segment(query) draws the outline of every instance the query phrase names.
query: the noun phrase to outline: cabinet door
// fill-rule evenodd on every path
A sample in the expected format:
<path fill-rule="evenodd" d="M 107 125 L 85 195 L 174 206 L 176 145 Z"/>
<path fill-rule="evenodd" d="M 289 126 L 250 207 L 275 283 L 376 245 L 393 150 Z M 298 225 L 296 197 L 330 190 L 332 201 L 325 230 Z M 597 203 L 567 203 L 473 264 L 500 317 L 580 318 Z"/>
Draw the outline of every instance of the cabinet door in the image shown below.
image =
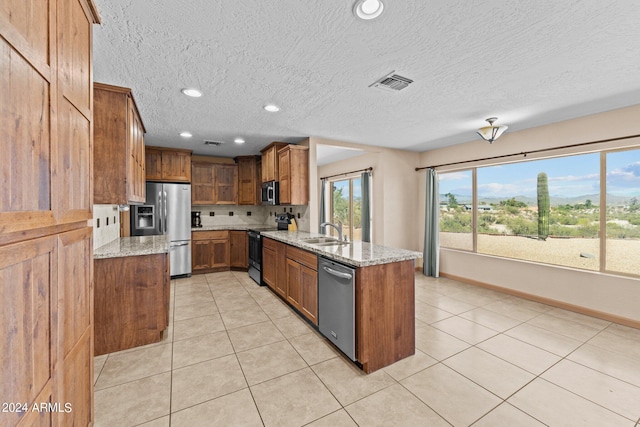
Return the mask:
<path fill-rule="evenodd" d="M 212 240 L 211 243 L 212 256 L 211 261 L 211 268 L 229 268 L 230 264 L 230 248 L 229 239 L 223 239 L 218 240 Z"/>
<path fill-rule="evenodd" d="M 215 188 L 214 165 L 207 163 L 193 162 L 191 166 L 192 170 L 192 204 L 197 205 L 206 205 L 215 204 Z"/>
<path fill-rule="evenodd" d="M 205 270 L 211 268 L 211 262 L 213 249 L 211 240 L 192 240 L 192 270 L 194 271 Z"/>
<path fill-rule="evenodd" d="M 277 276 L 276 267 L 276 251 L 268 247 L 263 246 L 262 255 L 262 270 L 263 280 L 272 290 L 276 291 L 276 280 Z"/>
<path fill-rule="evenodd" d="M 162 179 L 167 181 L 178 182 L 191 182 L 191 154 L 188 152 L 184 152 L 162 151 Z"/>
<path fill-rule="evenodd" d="M 276 273 L 277 271 L 276 277 L 275 288 L 276 292 L 286 299 L 287 297 L 287 274 L 286 251 L 286 247 L 287 245 L 281 242 L 276 242 L 276 259 L 275 257 Z"/>
<path fill-rule="evenodd" d="M 262 182 L 273 181 L 277 179 L 275 175 L 275 164 L 277 160 L 276 155 L 276 151 L 273 147 L 263 152 L 262 157 Z"/>
<path fill-rule="evenodd" d="M 291 204 L 291 163 L 290 149 L 286 148 L 278 152 L 278 167 L 279 195 L 281 204 Z"/>
<path fill-rule="evenodd" d="M 318 322 L 317 313 L 318 315 L 318 282 L 317 271 L 303 265 L 300 265 L 300 272 L 301 298 L 301 304 L 300 311 L 317 326 Z"/>
<path fill-rule="evenodd" d="M 143 126 L 132 99 L 129 96 L 128 109 L 128 121 L 129 125 L 128 146 L 129 150 L 128 157 L 127 188 L 128 200 L 131 202 L 145 202 L 145 196 L 146 190 L 145 181 L 146 177 L 145 168 L 144 137 L 144 130 Z"/>
<path fill-rule="evenodd" d="M 229 231 L 230 249 L 230 267 L 248 269 L 248 236 L 246 231 Z"/>
<path fill-rule="evenodd" d="M 286 298 L 289 303 L 299 310 L 301 309 L 301 265 L 293 260 L 286 258 Z"/>
<path fill-rule="evenodd" d="M 238 158 L 238 205 L 258 205 L 257 192 L 258 179 L 257 172 L 257 166 L 255 156 L 250 158 Z"/>
<path fill-rule="evenodd" d="M 145 148 L 145 158 L 146 180 L 155 181 L 162 179 L 162 158 L 161 151 L 155 149 L 149 148 Z"/>
<path fill-rule="evenodd" d="M 237 165 L 215 164 L 215 204 L 230 204 L 235 205 L 237 202 Z"/>

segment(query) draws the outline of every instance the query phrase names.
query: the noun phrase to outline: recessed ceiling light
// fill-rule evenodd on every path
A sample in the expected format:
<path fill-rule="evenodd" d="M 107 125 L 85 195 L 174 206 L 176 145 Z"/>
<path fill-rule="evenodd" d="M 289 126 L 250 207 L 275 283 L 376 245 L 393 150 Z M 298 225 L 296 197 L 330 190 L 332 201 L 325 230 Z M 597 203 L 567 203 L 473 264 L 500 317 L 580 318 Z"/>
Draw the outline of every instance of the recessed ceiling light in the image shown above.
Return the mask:
<path fill-rule="evenodd" d="M 357 17 L 364 20 L 369 20 L 374 19 L 381 15 L 384 9 L 384 5 L 381 0 L 358 0 L 354 6 L 354 12 Z"/>
<path fill-rule="evenodd" d="M 186 132 L 182 132 L 181 131 L 180 136 L 186 138 L 191 138 L 192 136 L 193 135 L 189 132 L 188 132 L 184 131 Z"/>
<path fill-rule="evenodd" d="M 234 142 L 238 144 L 244 144 L 245 142 L 245 140 L 241 138 L 240 139 L 239 137 L 234 139 Z"/>
<path fill-rule="evenodd" d="M 191 97 L 201 97 L 203 93 L 198 90 L 193 88 L 185 88 L 180 91 L 185 95 Z"/>
<path fill-rule="evenodd" d="M 266 111 L 271 112 L 276 112 L 280 111 L 280 107 L 277 106 L 273 104 L 268 104 L 263 107 Z"/>

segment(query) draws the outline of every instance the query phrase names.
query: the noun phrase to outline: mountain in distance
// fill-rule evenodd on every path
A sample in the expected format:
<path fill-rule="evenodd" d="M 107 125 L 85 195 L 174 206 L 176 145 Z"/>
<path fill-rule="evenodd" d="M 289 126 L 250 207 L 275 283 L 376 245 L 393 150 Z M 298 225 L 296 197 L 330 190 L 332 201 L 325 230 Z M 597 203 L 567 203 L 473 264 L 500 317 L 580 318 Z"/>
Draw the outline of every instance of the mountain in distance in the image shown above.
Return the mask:
<path fill-rule="evenodd" d="M 590 194 L 571 197 L 557 196 L 550 196 L 550 202 L 551 206 L 584 204 L 587 200 L 591 200 L 593 205 L 599 205 L 600 198 L 600 194 Z M 615 205 L 628 205 L 632 197 L 607 194 L 607 203 Z M 512 197 L 479 197 L 477 202 L 481 205 L 486 204 L 492 204 L 499 205 L 501 201 L 509 199 Z M 530 206 L 537 206 L 537 198 L 520 195 L 514 197 L 516 201 L 523 202 Z M 459 204 L 471 204 L 472 202 L 470 195 L 461 195 L 453 194 Z M 448 197 L 444 194 L 440 194 L 440 202 L 448 202 Z"/>

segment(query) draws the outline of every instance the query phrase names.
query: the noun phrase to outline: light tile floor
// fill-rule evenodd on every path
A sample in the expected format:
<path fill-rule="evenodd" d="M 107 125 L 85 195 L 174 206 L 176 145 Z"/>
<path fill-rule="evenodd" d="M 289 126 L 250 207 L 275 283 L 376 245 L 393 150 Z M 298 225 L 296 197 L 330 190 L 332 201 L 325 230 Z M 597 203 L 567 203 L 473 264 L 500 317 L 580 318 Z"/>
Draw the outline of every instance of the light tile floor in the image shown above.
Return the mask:
<path fill-rule="evenodd" d="M 95 398 L 96 426 L 306 426 L 544 426 L 640 426 L 640 330 L 612 323 L 443 278 L 435 279 L 416 274 L 416 355 L 369 375 L 361 372 L 266 288 L 257 286 L 244 272 L 223 272 L 172 281 L 171 320 L 165 339 L 160 343 L 95 358 Z"/>

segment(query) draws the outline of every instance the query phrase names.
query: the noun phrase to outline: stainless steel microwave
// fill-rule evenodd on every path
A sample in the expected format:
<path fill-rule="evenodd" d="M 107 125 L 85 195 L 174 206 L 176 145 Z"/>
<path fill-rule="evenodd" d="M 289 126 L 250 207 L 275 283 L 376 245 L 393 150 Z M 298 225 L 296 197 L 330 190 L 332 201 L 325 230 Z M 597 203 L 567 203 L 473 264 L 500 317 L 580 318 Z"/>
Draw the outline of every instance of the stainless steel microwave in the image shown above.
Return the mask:
<path fill-rule="evenodd" d="M 261 200 L 263 205 L 279 205 L 279 183 L 276 181 L 270 181 L 262 183 Z"/>

